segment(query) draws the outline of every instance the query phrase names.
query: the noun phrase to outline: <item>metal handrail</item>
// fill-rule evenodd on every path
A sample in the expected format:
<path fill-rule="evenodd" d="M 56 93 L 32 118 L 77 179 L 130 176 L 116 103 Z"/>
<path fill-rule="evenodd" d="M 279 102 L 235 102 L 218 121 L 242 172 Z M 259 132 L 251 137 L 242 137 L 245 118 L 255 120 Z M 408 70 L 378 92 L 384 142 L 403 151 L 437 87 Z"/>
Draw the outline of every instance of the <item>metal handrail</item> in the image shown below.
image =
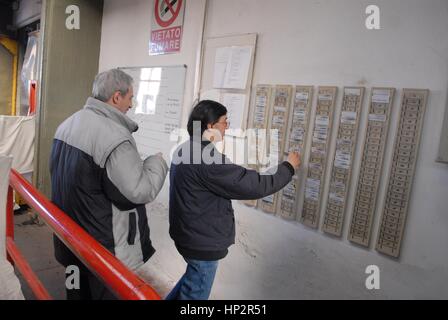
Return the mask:
<path fill-rule="evenodd" d="M 118 298 L 128 300 L 160 300 L 161 298 L 155 290 L 130 270 L 111 253 L 76 223 L 66 214 L 37 190 L 15 170 L 11 170 L 10 177 L 10 187 L 20 194 L 27 204 L 34 209 L 61 241 L 79 258 L 81 262 L 103 282 Z M 13 239 L 14 232 L 13 227 L 12 192 L 8 192 L 7 225 L 7 237 L 10 250 Z M 13 258 L 9 251 L 9 259 Z"/>

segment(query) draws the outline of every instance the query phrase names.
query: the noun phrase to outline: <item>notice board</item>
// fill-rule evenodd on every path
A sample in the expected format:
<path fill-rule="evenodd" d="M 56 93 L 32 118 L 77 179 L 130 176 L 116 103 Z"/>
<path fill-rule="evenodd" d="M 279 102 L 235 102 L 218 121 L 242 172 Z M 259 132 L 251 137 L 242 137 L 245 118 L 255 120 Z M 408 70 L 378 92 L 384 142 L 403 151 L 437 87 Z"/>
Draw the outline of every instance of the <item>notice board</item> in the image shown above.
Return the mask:
<path fill-rule="evenodd" d="M 245 130 L 247 126 L 248 112 L 250 103 L 253 72 L 255 57 L 257 34 L 243 34 L 241 35 L 234 35 L 211 38 L 207 39 L 204 45 L 201 77 L 200 94 L 200 100 L 215 100 L 225 105 L 228 110 L 228 117 L 230 121 L 230 130 L 226 134 L 240 137 L 239 130 Z"/>
<path fill-rule="evenodd" d="M 171 152 L 179 140 L 179 130 L 182 113 L 184 90 L 185 86 L 186 66 L 182 65 L 179 66 L 135 67 L 129 67 L 119 68 L 134 78 L 134 97 L 133 108 L 126 114 L 133 120 L 138 123 L 139 129 L 134 135 L 139 153 L 143 159 L 150 155 L 160 152 L 164 153 L 164 158 L 168 161 Z"/>

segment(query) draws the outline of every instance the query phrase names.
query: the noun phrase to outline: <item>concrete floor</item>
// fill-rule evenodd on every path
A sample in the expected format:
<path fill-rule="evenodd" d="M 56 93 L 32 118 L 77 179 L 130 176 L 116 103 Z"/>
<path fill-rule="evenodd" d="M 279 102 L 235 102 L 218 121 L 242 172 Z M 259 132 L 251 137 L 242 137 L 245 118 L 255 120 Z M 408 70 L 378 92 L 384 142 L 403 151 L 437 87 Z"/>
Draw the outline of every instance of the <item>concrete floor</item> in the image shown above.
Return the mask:
<path fill-rule="evenodd" d="M 14 219 L 15 227 L 15 241 L 22 254 L 26 259 L 37 276 L 54 299 L 65 300 L 65 269 L 55 260 L 53 246 L 52 233 L 48 227 L 43 223 L 35 218 L 31 211 L 26 211 L 15 215 Z M 16 273 L 20 281 L 25 299 L 30 300 L 35 300 L 33 293 L 18 271 L 16 269 Z"/>
<path fill-rule="evenodd" d="M 50 229 L 40 220 L 33 213 L 31 209 L 20 213 L 16 213 L 14 217 L 15 227 L 15 242 L 37 276 L 54 299 L 61 300 L 65 300 L 65 268 L 60 265 L 54 258 L 53 235 Z M 151 260 L 137 270 L 136 274 L 149 284 L 163 297 L 167 295 L 175 283 L 172 279 L 165 278 L 163 271 L 158 268 Z M 20 281 L 25 299 L 30 300 L 35 300 L 33 293 L 18 271 L 16 269 L 16 273 Z"/>

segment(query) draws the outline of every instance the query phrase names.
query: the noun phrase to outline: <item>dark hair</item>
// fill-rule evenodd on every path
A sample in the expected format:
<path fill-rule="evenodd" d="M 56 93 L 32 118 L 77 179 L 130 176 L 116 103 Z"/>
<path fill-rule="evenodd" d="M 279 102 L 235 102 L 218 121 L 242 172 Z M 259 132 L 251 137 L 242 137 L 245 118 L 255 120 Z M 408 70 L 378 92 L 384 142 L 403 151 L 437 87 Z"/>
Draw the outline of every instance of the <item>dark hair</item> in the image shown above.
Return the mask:
<path fill-rule="evenodd" d="M 207 124 L 214 124 L 218 122 L 220 117 L 227 114 L 227 110 L 225 106 L 215 101 L 209 100 L 202 100 L 194 107 L 189 117 L 187 126 L 187 130 L 190 136 L 193 136 L 193 125 L 194 121 L 201 121 L 201 136 L 207 128 Z"/>

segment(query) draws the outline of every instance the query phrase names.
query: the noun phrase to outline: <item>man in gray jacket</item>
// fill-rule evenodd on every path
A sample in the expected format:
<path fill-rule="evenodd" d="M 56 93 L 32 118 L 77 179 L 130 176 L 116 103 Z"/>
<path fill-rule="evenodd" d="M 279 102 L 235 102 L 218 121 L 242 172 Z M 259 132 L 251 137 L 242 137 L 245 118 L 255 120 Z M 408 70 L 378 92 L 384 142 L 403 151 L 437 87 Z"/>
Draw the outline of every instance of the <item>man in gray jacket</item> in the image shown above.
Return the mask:
<path fill-rule="evenodd" d="M 132 78 L 121 70 L 113 69 L 97 75 L 94 82 L 92 97 L 88 98 L 85 107 L 68 118 L 58 128 L 54 138 L 50 161 L 50 168 L 52 188 L 52 201 L 106 248 L 131 269 L 135 270 L 150 258 L 155 251 L 151 244 L 150 235 L 145 205 L 154 200 L 162 187 L 168 170 L 167 165 L 161 154 L 153 155 L 142 161 L 137 150 L 132 133 L 138 130 L 138 125 L 125 114 L 132 106 L 133 91 Z M 58 238 L 54 236 L 55 253 L 56 259 L 65 266 L 74 265 L 80 267 L 80 290 L 67 290 L 67 299 L 114 299 L 113 295 L 71 252 Z"/>

